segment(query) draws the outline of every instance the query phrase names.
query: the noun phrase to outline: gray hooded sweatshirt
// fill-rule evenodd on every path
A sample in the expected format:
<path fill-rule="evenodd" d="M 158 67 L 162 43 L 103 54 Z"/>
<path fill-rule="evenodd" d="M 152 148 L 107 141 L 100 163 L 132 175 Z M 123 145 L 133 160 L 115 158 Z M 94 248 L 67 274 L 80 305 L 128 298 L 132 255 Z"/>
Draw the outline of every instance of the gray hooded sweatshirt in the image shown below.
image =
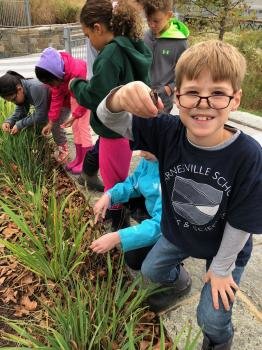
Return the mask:
<path fill-rule="evenodd" d="M 47 118 L 50 102 L 50 96 L 48 87 L 40 82 L 36 79 L 22 79 L 21 82 L 24 89 L 25 96 L 25 100 L 23 105 L 17 105 L 13 115 L 12 115 L 4 121 L 8 123 L 13 127 L 15 124 L 19 130 L 34 125 L 47 123 Z"/>
<path fill-rule="evenodd" d="M 189 35 L 189 30 L 185 24 L 171 17 L 169 28 L 158 37 L 156 37 L 150 29 L 145 33 L 144 40 L 148 47 L 152 50 L 153 58 L 152 64 L 150 69 L 151 87 L 157 90 L 165 106 L 165 112 L 170 112 L 173 106 L 173 94 L 170 96 L 167 95 L 164 87 L 168 85 L 172 91 L 174 91 L 175 85 L 175 67 L 178 60 L 181 55 L 187 48 L 187 38 Z"/>

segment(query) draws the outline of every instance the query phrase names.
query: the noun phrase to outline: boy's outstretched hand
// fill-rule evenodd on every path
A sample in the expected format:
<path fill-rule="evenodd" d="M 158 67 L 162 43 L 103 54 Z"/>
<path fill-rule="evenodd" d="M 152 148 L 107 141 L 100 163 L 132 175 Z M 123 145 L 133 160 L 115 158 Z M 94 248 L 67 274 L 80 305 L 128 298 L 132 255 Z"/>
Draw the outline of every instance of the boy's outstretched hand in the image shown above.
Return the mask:
<path fill-rule="evenodd" d="M 210 282 L 213 302 L 214 307 L 217 311 L 219 308 L 219 294 L 220 296 L 223 304 L 226 310 L 229 311 L 230 309 L 230 301 L 234 303 L 235 296 L 235 292 L 239 289 L 238 286 L 233 279 L 232 274 L 229 275 L 224 277 L 215 275 L 211 270 L 210 271 L 209 269 L 204 278 L 205 283 L 206 283 Z"/>
<path fill-rule="evenodd" d="M 157 116 L 158 112 L 162 110 L 164 106 L 160 98 L 158 97 L 157 105 L 154 104 L 154 102 L 150 96 L 151 89 L 145 84 L 139 81 L 135 81 L 127 84 L 123 86 L 118 90 L 110 96 L 107 99 L 106 105 L 109 110 L 114 113 L 123 111 L 127 111 L 133 114 L 143 117 L 152 117 Z"/>
<path fill-rule="evenodd" d="M 95 253 L 102 254 L 107 252 L 112 249 L 118 244 L 120 243 L 120 237 L 118 233 L 119 232 L 111 232 L 113 233 L 108 233 L 102 236 L 96 240 L 91 243 L 90 247 Z"/>
<path fill-rule="evenodd" d="M 96 202 L 93 209 L 95 216 L 95 222 L 96 224 L 101 216 L 104 220 L 106 214 L 106 210 L 107 210 L 110 204 L 110 198 L 108 194 L 106 193 L 104 193 L 100 199 Z"/>

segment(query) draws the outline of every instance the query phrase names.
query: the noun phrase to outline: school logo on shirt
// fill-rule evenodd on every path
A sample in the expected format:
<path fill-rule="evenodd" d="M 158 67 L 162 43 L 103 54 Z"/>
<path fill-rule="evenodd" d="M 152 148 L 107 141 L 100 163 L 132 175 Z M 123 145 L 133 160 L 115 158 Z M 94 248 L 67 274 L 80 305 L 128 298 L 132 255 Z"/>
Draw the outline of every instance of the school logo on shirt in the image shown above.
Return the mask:
<path fill-rule="evenodd" d="M 192 180 L 176 176 L 174 186 L 172 194 L 172 203 L 175 211 L 186 220 L 192 224 L 197 225 L 204 225 L 211 221 L 216 214 L 219 208 L 223 195 L 222 191 L 218 190 L 211 186 L 204 183 L 199 183 Z"/>
<path fill-rule="evenodd" d="M 162 51 L 162 55 L 169 55 L 170 53 L 170 49 L 163 49 Z"/>

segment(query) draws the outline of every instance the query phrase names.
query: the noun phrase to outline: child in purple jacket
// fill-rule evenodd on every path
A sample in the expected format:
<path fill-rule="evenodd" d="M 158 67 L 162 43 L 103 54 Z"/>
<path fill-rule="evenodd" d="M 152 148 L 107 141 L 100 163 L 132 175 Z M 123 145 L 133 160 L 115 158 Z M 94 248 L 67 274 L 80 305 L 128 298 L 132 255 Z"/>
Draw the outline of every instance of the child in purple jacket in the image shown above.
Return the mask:
<path fill-rule="evenodd" d="M 61 126 L 68 118 L 71 111 L 72 115 L 72 127 L 76 152 L 76 156 L 74 160 L 67 164 L 67 169 L 76 174 L 81 173 L 84 158 L 87 151 L 92 145 L 91 133 L 89 123 L 90 115 L 90 111 L 84 107 L 80 106 L 68 89 L 68 84 L 71 79 L 77 77 L 86 79 L 87 71 L 86 61 L 73 58 L 68 52 L 59 52 L 53 48 L 49 47 L 43 51 L 41 56 L 35 67 L 35 72 L 38 79 L 42 82 L 50 86 L 51 92 L 51 103 L 48 115 L 48 124 L 43 128 L 42 132 L 46 137 L 51 131 L 55 142 L 58 146 L 58 153 L 56 157 L 57 161 L 64 163 L 69 155 L 65 130 Z"/>

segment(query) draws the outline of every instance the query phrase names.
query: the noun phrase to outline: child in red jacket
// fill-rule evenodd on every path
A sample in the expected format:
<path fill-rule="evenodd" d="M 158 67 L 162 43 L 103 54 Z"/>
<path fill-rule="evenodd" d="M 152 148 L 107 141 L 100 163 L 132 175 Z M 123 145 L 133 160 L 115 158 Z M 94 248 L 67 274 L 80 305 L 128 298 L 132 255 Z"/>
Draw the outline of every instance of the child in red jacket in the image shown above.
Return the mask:
<path fill-rule="evenodd" d="M 58 146 L 58 152 L 56 156 L 57 161 L 62 163 L 66 162 L 69 154 L 65 130 L 61 126 L 68 118 L 71 112 L 74 121 L 72 127 L 76 152 L 76 156 L 74 160 L 67 164 L 67 169 L 76 174 L 81 173 L 84 158 L 87 151 L 92 145 L 91 133 L 89 123 L 90 115 L 90 111 L 79 105 L 71 94 L 68 88 L 68 84 L 71 79 L 77 77 L 82 78 L 86 78 L 87 72 L 87 67 L 85 61 L 73 58 L 68 52 L 59 52 L 53 48 L 49 47 L 43 51 L 35 68 L 36 77 L 42 82 L 48 84 L 51 90 L 51 102 L 48 117 L 48 124 L 42 130 L 42 134 L 47 136 L 51 131 L 55 142 Z"/>

